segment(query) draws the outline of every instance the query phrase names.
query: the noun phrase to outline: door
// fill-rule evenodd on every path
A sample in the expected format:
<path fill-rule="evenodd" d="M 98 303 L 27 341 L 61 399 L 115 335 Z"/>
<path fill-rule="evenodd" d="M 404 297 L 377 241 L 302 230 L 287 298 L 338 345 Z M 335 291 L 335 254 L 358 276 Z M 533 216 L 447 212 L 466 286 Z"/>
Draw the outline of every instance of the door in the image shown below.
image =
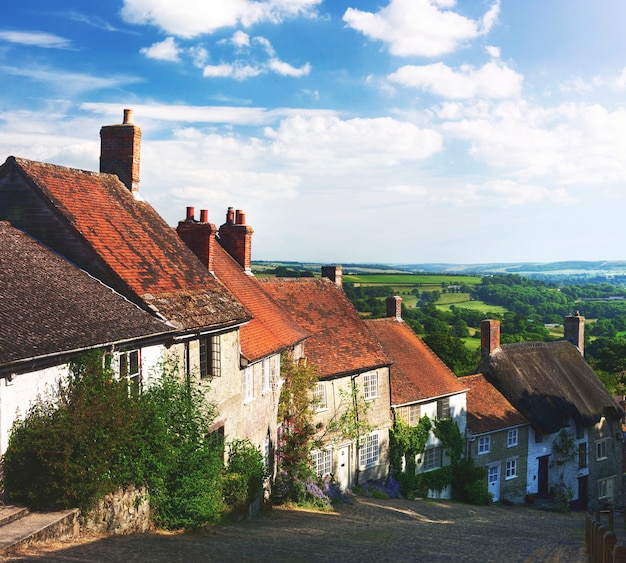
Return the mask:
<path fill-rule="evenodd" d="M 578 478 L 578 497 L 577 510 L 586 510 L 588 506 L 588 476 L 582 476 Z"/>
<path fill-rule="evenodd" d="M 538 495 L 545 497 L 549 496 L 549 455 L 538 457 Z"/>
<path fill-rule="evenodd" d="M 500 463 L 488 466 L 488 492 L 492 495 L 492 499 L 494 502 L 499 500 L 500 492 Z"/>
<path fill-rule="evenodd" d="M 338 459 L 337 476 L 336 474 L 337 482 L 341 489 L 345 491 L 349 489 L 351 484 L 351 464 L 350 455 L 351 445 L 347 443 L 346 445 L 340 446 L 338 450 Z"/>

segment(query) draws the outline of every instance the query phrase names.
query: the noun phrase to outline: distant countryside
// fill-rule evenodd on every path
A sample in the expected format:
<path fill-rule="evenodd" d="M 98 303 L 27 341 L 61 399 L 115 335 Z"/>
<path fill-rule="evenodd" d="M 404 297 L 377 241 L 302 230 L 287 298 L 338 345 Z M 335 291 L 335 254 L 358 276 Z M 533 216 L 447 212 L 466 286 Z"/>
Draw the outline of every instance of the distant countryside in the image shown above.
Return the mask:
<path fill-rule="evenodd" d="M 545 266 L 540 272 L 558 272 L 557 276 L 538 277 L 505 272 L 501 270 L 522 270 L 518 267 L 500 268 L 500 272 L 472 274 L 449 272 L 408 272 L 400 267 L 379 265 L 349 265 L 343 267 L 343 289 L 363 317 L 376 318 L 386 315 L 385 299 L 396 294 L 403 299 L 403 318 L 458 376 L 474 373 L 479 362 L 480 346 L 480 322 L 488 317 L 501 320 L 502 343 L 557 340 L 563 338 L 563 318 L 577 311 L 586 318 L 585 357 L 610 391 L 615 394 L 626 394 L 626 278 L 620 273 L 599 272 L 595 267 L 586 272 L 581 262 L 579 268 L 569 277 L 560 269 Z M 315 264 L 265 262 L 252 265 L 257 276 L 320 276 L 321 265 Z"/>

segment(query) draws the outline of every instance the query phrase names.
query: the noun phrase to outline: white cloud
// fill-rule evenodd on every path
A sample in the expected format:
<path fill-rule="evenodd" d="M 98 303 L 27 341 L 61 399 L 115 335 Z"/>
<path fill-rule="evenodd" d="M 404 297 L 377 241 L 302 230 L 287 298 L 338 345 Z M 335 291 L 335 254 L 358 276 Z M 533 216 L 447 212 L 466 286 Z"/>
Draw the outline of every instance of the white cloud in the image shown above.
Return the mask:
<path fill-rule="evenodd" d="M 457 71 L 442 63 L 420 66 L 407 65 L 388 76 L 389 80 L 404 86 L 421 89 L 442 97 L 456 99 L 463 99 L 479 97 L 496 98 L 505 98 L 519 95 L 521 88 L 523 77 L 507 66 L 494 60 L 477 69 L 469 65 L 463 65 Z"/>
<path fill-rule="evenodd" d="M 359 118 L 343 120 L 335 116 L 310 116 L 296 115 L 282 121 L 276 129 L 266 128 L 266 136 L 272 141 L 271 150 L 276 157 L 287 160 L 292 165 L 305 167 L 308 173 L 316 175 L 358 173 L 367 175 L 369 170 L 380 167 L 390 167 L 403 162 L 424 160 L 442 149 L 442 135 L 431 129 L 421 129 L 410 123 L 398 121 L 391 118 Z"/>
<path fill-rule="evenodd" d="M 30 46 L 35 46 L 44 48 L 65 49 L 71 49 L 72 43 L 70 40 L 57 35 L 43 32 L 33 31 L 22 31 L 0 30 L 0 41 Z"/>
<path fill-rule="evenodd" d="M 173 37 L 168 37 L 162 41 L 155 43 L 149 47 L 140 49 L 140 52 L 148 58 L 167 61 L 176 62 L 180 61 L 180 56 L 181 50 L 177 45 Z"/>
<path fill-rule="evenodd" d="M 111 88 L 117 88 L 142 81 L 137 76 L 99 76 L 86 74 L 66 72 L 55 69 L 42 68 L 1 66 L 0 71 L 10 75 L 26 77 L 37 82 L 46 83 L 62 91 L 65 97 L 70 94 L 75 95 L 81 93 Z"/>
<path fill-rule="evenodd" d="M 204 67 L 203 74 L 204 77 L 218 78 L 232 78 L 236 80 L 244 80 L 258 75 L 264 72 L 263 68 L 244 64 L 238 62 L 234 64 L 209 65 Z"/>
<path fill-rule="evenodd" d="M 625 67 L 615 81 L 616 88 L 620 90 L 622 90 L 626 88 L 626 67 Z"/>
<path fill-rule="evenodd" d="M 487 54 L 493 58 L 500 58 L 501 54 L 501 49 L 498 47 L 489 45 L 485 47 L 485 52 L 486 50 Z"/>
<path fill-rule="evenodd" d="M 178 0 L 174 3 L 170 0 L 124 0 L 121 16 L 129 23 L 157 26 L 169 34 L 179 37 L 189 38 L 204 34 L 209 34 L 219 29 L 238 25 L 247 26 L 261 22 L 279 23 L 285 18 L 314 15 L 316 6 L 323 0 L 267 0 L 263 1 L 243 0 Z"/>
<path fill-rule="evenodd" d="M 488 33 L 497 19 L 501 3 L 496 0 L 482 19 L 477 21 L 465 17 L 449 9 L 455 6 L 455 0 L 390 0 L 389 4 L 375 13 L 362 11 L 355 8 L 348 8 L 343 17 L 348 26 L 362 33 L 367 37 L 382 41 L 388 45 L 391 53 L 398 56 L 435 56 L 453 52 L 468 41 Z"/>
<path fill-rule="evenodd" d="M 239 48 L 246 47 L 250 45 L 250 39 L 249 35 L 239 30 L 233 34 L 231 40 L 232 44 Z"/>
<path fill-rule="evenodd" d="M 268 65 L 271 70 L 280 75 L 294 77 L 300 77 L 308 75 L 310 73 L 311 67 L 309 63 L 306 64 L 299 68 L 294 67 L 291 65 L 277 59 L 271 59 Z"/>
<path fill-rule="evenodd" d="M 452 119 L 442 124 L 442 132 L 470 143 L 470 156 L 495 168 L 509 168 L 514 176 L 524 180 L 544 180 L 553 185 L 575 184 L 592 185 L 626 181 L 626 163 L 622 157 L 626 152 L 626 140 L 622 133 L 626 128 L 626 109 L 610 111 L 598 105 L 564 104 L 551 108 L 541 108 L 519 101 L 492 105 L 484 103 L 466 107 L 459 105 L 442 107 L 441 117 Z"/>

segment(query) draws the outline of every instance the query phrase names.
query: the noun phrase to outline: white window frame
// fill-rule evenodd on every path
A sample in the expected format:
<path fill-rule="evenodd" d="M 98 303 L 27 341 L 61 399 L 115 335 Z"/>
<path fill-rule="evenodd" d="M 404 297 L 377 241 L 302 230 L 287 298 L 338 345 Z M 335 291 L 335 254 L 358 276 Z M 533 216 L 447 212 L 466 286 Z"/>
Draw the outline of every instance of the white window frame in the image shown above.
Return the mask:
<path fill-rule="evenodd" d="M 518 477 L 517 468 L 517 458 L 513 458 L 506 461 L 505 468 L 505 480 L 513 479 Z"/>
<path fill-rule="evenodd" d="M 315 409 L 316 412 L 327 410 L 328 407 L 327 402 L 327 396 L 326 385 L 324 381 L 321 381 L 316 383 L 313 390 Z"/>
<path fill-rule="evenodd" d="M 499 478 L 499 469 L 498 465 L 492 465 L 488 466 L 488 484 L 490 485 L 497 482 Z"/>
<path fill-rule="evenodd" d="M 316 449 L 311 451 L 311 459 L 313 471 L 320 477 L 324 477 L 332 473 L 332 448 L 324 448 L 322 449 Z"/>
<path fill-rule="evenodd" d="M 607 438 L 596 441 L 596 461 L 602 461 L 608 459 L 608 446 L 609 438 Z"/>
<path fill-rule="evenodd" d="M 130 350 L 117 352 L 117 356 L 116 360 L 117 366 L 117 376 L 120 380 L 124 379 L 127 381 L 130 393 L 139 393 L 141 390 L 141 354 L 139 348 Z"/>
<path fill-rule="evenodd" d="M 442 446 L 434 446 L 426 449 L 422 455 L 422 470 L 426 472 L 437 469 L 442 467 Z"/>
<path fill-rule="evenodd" d="M 361 471 L 378 465 L 380 460 L 379 434 L 375 431 L 361 438 L 359 452 L 359 463 Z"/>
<path fill-rule="evenodd" d="M 262 359 L 261 366 L 262 393 L 264 394 L 268 393 L 271 389 L 271 376 L 270 359 L 268 358 Z"/>
<path fill-rule="evenodd" d="M 614 477 L 608 477 L 608 478 L 597 479 L 598 499 L 601 500 L 613 500 L 613 496 L 615 488 L 615 481 Z M 609 481 L 611 484 L 611 488 L 612 494 L 610 497 L 608 493 L 609 486 Z"/>
<path fill-rule="evenodd" d="M 254 383 L 253 366 L 249 365 L 244 370 L 243 393 L 244 399 L 244 403 L 248 403 L 254 400 Z"/>
<path fill-rule="evenodd" d="M 518 446 L 519 442 L 519 433 L 517 428 L 513 428 L 515 429 L 510 429 L 508 430 L 507 439 L 507 447 L 509 448 L 513 447 Z"/>
<path fill-rule="evenodd" d="M 480 436 L 478 439 L 478 455 L 482 455 L 490 453 L 490 447 L 491 443 L 490 436 L 488 435 L 486 436 Z"/>
<path fill-rule="evenodd" d="M 365 400 L 370 400 L 374 399 L 378 397 L 378 375 L 377 371 L 363 373 L 364 397 Z"/>

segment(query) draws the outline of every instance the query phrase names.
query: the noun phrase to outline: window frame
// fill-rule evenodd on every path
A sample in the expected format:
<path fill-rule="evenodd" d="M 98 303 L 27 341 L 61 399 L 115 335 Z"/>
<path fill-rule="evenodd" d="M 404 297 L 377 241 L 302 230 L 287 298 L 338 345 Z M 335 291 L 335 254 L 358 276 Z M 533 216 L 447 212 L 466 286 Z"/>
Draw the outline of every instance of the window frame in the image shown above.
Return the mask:
<path fill-rule="evenodd" d="M 126 380 L 129 388 L 129 393 L 134 394 L 140 393 L 142 388 L 141 352 L 139 348 L 135 349 L 123 350 L 117 352 L 117 376 L 119 380 Z"/>
<path fill-rule="evenodd" d="M 365 400 L 371 400 L 375 399 L 379 397 L 378 382 L 378 371 L 370 371 L 372 372 L 367 372 L 362 375 L 363 379 L 363 395 Z"/>
<path fill-rule="evenodd" d="M 515 447 L 519 445 L 519 433 L 517 428 L 512 428 L 514 429 L 509 429 L 507 435 L 507 448 L 510 448 Z"/>
<path fill-rule="evenodd" d="M 608 449 L 607 445 L 610 438 L 605 438 L 596 441 L 596 461 L 603 461 L 608 459 Z"/>
<path fill-rule="evenodd" d="M 244 405 L 254 400 L 254 371 L 252 365 L 249 365 L 244 368 L 243 378 L 244 376 L 243 385 L 243 395 Z"/>
<path fill-rule="evenodd" d="M 491 452 L 491 437 L 488 435 L 478 437 L 477 451 L 478 455 L 483 455 L 487 454 Z"/>
<path fill-rule="evenodd" d="M 261 362 L 261 372 L 262 390 L 263 395 L 267 393 L 271 390 L 271 380 L 272 382 L 271 373 L 270 358 L 264 358 Z"/>
<path fill-rule="evenodd" d="M 505 467 L 505 480 L 513 479 L 518 477 L 517 466 L 517 458 L 513 458 L 506 460 Z"/>
<path fill-rule="evenodd" d="M 313 397 L 315 405 L 314 412 L 319 412 L 327 410 L 328 408 L 327 394 L 326 385 L 324 381 L 319 381 L 315 383 L 313 390 Z"/>
<path fill-rule="evenodd" d="M 578 468 L 583 469 L 588 467 L 588 451 L 587 442 L 582 442 L 578 444 Z"/>
<path fill-rule="evenodd" d="M 206 335 L 199 338 L 199 360 L 200 378 L 203 380 L 221 376 L 221 339 L 219 335 Z"/>
<path fill-rule="evenodd" d="M 434 446 L 425 449 L 422 455 L 422 471 L 426 472 L 441 468 L 443 463 L 442 460 L 443 448 L 440 446 Z"/>
<path fill-rule="evenodd" d="M 380 444 L 378 431 L 375 431 L 361 437 L 359 451 L 359 464 L 360 470 L 364 470 L 376 466 L 380 463 Z"/>
<path fill-rule="evenodd" d="M 329 447 L 323 448 L 311 450 L 311 462 L 313 471 L 320 477 L 324 478 L 326 476 L 332 474 L 332 448 Z"/>

